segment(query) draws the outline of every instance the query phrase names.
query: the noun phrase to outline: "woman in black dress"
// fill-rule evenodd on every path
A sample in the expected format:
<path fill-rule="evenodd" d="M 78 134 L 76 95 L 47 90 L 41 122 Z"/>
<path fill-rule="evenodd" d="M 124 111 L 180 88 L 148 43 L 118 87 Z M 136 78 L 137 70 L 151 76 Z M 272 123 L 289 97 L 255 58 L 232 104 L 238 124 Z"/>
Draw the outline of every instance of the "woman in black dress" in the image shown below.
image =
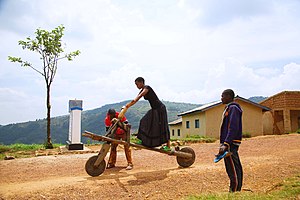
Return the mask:
<path fill-rule="evenodd" d="M 141 140 L 143 145 L 149 147 L 156 147 L 161 145 L 167 142 L 167 149 L 170 149 L 170 133 L 168 125 L 167 111 L 165 105 L 160 101 L 155 93 L 151 87 L 147 85 L 145 85 L 145 81 L 142 77 L 138 77 L 135 81 L 137 88 L 141 90 L 135 99 L 128 103 L 125 107 L 128 108 L 135 104 L 142 96 L 144 99 L 149 101 L 151 108 L 141 120 L 140 123 L 137 138 Z"/>

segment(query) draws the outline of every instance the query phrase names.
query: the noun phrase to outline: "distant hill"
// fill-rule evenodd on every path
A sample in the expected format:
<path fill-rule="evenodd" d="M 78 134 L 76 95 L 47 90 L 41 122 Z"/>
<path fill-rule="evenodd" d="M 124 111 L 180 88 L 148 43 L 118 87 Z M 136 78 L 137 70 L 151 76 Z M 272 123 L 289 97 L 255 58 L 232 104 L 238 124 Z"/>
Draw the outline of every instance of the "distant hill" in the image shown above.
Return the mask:
<path fill-rule="evenodd" d="M 3 126 L 0 125 L 0 144 L 11 144 L 18 143 L 31 144 L 35 143 L 40 144 L 44 143 L 46 136 L 46 119 L 40 119 L 40 120 L 11 124 Z M 87 130 L 94 133 L 103 135 L 105 132 L 104 120 L 106 113 L 109 108 L 113 108 L 120 112 L 122 106 L 124 106 L 128 101 L 124 101 L 118 103 L 108 104 L 96 109 L 84 111 L 82 113 L 82 131 Z M 68 140 L 69 124 L 69 115 L 62 116 L 51 118 L 51 135 L 53 143 L 64 143 Z M 126 116 L 128 120 L 132 126 L 132 132 L 137 131 L 139 125 L 139 121 L 150 108 L 149 102 L 145 101 L 139 101 L 132 107 L 127 111 Z M 193 109 L 202 105 L 196 104 L 172 102 L 164 101 L 165 106 L 166 105 L 168 113 L 168 121 L 170 122 L 176 120 L 179 113 Z M 248 99 L 257 103 L 267 98 L 268 97 L 257 96 Z M 82 142 L 86 142 L 88 138 L 82 137 Z"/>
<path fill-rule="evenodd" d="M 253 96 L 255 97 L 251 97 L 248 99 L 254 102 L 259 103 L 264 100 L 268 98 L 269 97 L 257 96 Z"/>
<path fill-rule="evenodd" d="M 41 119 L 39 120 L 22 123 L 11 124 L 3 126 L 0 126 L 0 144 L 6 144 L 23 143 L 27 144 L 38 143 L 40 144 L 45 142 L 46 136 L 46 119 Z M 108 104 L 96 109 L 84 111 L 82 113 L 82 131 L 87 130 L 101 135 L 105 133 L 104 119 L 109 108 L 113 108 L 120 112 L 122 106 L 123 106 L 129 101 L 125 101 L 117 103 Z M 69 124 L 69 115 L 62 116 L 51 118 L 51 132 L 52 142 L 57 143 L 64 143 L 68 140 Z M 136 131 L 138 128 L 139 122 L 142 117 L 150 108 L 149 102 L 145 101 L 139 101 L 132 107 L 127 111 L 126 116 L 128 120 L 132 126 L 132 131 Z M 194 108 L 200 106 L 199 104 L 180 103 L 164 101 L 165 106 L 166 105 L 168 113 L 168 118 L 169 122 L 174 120 L 178 118 L 177 114 Z M 86 142 L 87 138 L 82 137 L 82 142 Z"/>

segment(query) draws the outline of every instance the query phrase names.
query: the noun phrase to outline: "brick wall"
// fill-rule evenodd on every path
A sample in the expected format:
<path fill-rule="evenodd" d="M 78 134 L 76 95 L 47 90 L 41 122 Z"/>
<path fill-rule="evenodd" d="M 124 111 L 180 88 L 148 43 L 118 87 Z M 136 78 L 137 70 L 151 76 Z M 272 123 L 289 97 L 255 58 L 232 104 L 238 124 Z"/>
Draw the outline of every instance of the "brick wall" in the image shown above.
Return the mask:
<path fill-rule="evenodd" d="M 298 92 L 287 92 L 285 95 L 285 106 L 289 108 L 300 108 L 300 91 Z"/>
<path fill-rule="evenodd" d="M 277 109 L 290 108 L 300 108 L 300 91 L 284 91 L 273 96 L 260 103 L 262 105 L 270 108 L 273 110 Z"/>

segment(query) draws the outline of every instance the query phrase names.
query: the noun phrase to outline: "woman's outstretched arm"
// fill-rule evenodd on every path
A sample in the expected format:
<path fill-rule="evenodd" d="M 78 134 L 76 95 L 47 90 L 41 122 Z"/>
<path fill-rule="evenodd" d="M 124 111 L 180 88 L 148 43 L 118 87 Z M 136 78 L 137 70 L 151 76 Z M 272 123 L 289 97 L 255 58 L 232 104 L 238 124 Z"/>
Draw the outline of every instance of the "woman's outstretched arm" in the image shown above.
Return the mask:
<path fill-rule="evenodd" d="M 125 107 L 128 108 L 135 104 L 135 103 L 139 101 L 139 99 L 147 94 L 149 90 L 146 88 L 144 88 L 137 96 L 136 98 L 131 101 L 132 102 L 127 103 Z"/>

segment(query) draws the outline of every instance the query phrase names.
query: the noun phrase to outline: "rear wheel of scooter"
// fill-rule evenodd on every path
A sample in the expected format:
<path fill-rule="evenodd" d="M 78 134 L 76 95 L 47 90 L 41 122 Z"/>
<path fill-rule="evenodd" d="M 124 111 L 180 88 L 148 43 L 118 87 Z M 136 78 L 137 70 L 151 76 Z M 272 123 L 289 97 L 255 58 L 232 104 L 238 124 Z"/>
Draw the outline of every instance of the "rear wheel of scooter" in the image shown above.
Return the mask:
<path fill-rule="evenodd" d="M 99 166 L 95 166 L 94 164 L 96 161 L 98 157 L 99 156 L 93 156 L 91 157 L 87 160 L 87 161 L 85 165 L 85 169 L 87 173 L 91 176 L 96 177 L 94 176 L 98 176 L 104 172 L 106 167 L 106 164 L 105 160 L 102 160 Z"/>
<path fill-rule="evenodd" d="M 177 162 L 181 167 L 186 168 L 192 165 L 195 161 L 195 153 L 193 149 L 189 147 L 185 147 L 179 150 L 179 151 L 187 153 L 189 153 L 193 156 L 190 158 L 185 158 L 177 156 L 176 159 L 177 157 Z"/>

